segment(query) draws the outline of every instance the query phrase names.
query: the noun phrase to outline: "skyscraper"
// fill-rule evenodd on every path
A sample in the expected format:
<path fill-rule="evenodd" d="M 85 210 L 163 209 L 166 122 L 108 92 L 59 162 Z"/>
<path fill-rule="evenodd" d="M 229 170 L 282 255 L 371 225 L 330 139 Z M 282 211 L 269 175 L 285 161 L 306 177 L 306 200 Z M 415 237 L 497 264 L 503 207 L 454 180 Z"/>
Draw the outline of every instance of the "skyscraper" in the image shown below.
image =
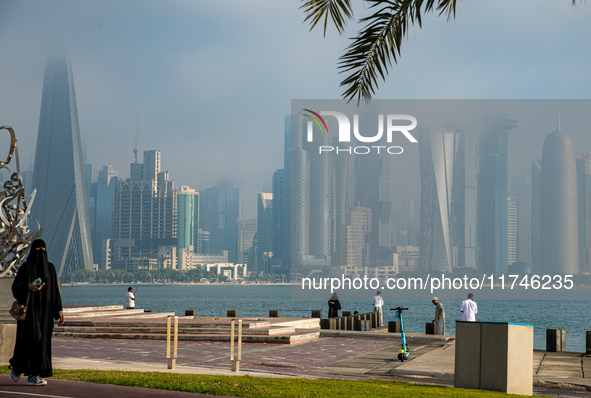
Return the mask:
<path fill-rule="evenodd" d="M 228 261 L 234 263 L 237 261 L 237 248 L 238 242 L 236 226 L 236 222 L 240 217 L 240 189 L 234 181 L 226 180 L 228 181 L 221 181 L 217 186 L 200 191 L 200 227 L 210 233 L 210 249 L 212 253 L 219 253 L 223 250 L 228 250 Z"/>
<path fill-rule="evenodd" d="M 199 240 L 198 241 L 199 219 L 199 193 L 187 186 L 183 186 L 177 189 L 177 252 L 183 249 L 187 249 L 192 245 L 194 252 L 198 252 Z"/>
<path fill-rule="evenodd" d="M 484 126 L 480 135 L 479 146 L 479 170 L 477 182 L 477 238 L 478 246 L 477 255 L 478 267 L 487 273 L 504 274 L 508 272 L 507 244 L 508 153 L 508 139 L 509 131 L 516 127 L 516 121 L 506 117 L 499 117 L 493 119 Z"/>
<path fill-rule="evenodd" d="M 45 69 L 33 180 L 33 188 L 37 189 L 37 195 L 32 210 L 32 216 L 38 220 L 43 230 L 43 238 L 46 242 L 49 261 L 55 264 L 58 276 L 64 275 L 77 269 L 92 269 L 93 261 L 87 199 L 74 82 L 71 64 L 65 57 L 56 57 L 48 59 Z"/>
<path fill-rule="evenodd" d="M 590 239 L 589 228 L 591 221 L 591 152 L 576 153 L 577 180 L 578 198 L 578 218 L 579 222 L 578 226 L 579 246 L 579 270 L 588 272 L 591 271 L 591 262 L 589 256 L 589 241 Z"/>
<path fill-rule="evenodd" d="M 519 218 L 520 198 L 517 192 L 509 190 L 508 192 L 507 205 L 508 205 L 507 212 L 507 260 L 509 266 L 518 261 L 519 234 Z"/>
<path fill-rule="evenodd" d="M 540 186 L 541 162 L 535 159 L 532 163 L 531 210 L 531 260 L 532 272 L 535 274 L 540 272 Z"/>
<path fill-rule="evenodd" d="M 248 255 L 253 244 L 253 240 L 254 236 L 257 232 L 257 219 L 237 219 L 237 235 L 238 239 L 237 258 L 237 264 L 248 264 Z"/>
<path fill-rule="evenodd" d="M 569 135 L 560 130 L 560 125 L 558 129 L 547 136 L 544 142 L 542 156 L 540 186 L 540 271 L 545 274 L 577 274 L 579 269 L 577 202 L 577 189 L 575 155 L 572 140 Z"/>
<path fill-rule="evenodd" d="M 342 229 L 341 240 L 342 252 L 340 256 L 341 260 L 340 265 L 347 266 L 365 267 L 369 264 L 370 250 L 369 237 L 371 233 L 372 213 L 370 209 L 361 207 L 349 208 L 345 221 L 346 226 Z"/>
<path fill-rule="evenodd" d="M 517 176 L 512 178 L 511 186 L 511 190 L 517 192 L 519 199 L 519 206 L 517 211 L 518 215 L 518 232 L 517 240 L 518 244 L 517 253 L 517 261 L 521 261 L 531 266 L 532 265 L 531 246 L 531 217 L 532 195 L 530 186 L 526 181 L 525 177 L 521 176 Z"/>
<path fill-rule="evenodd" d="M 461 195 L 454 191 L 455 178 L 462 178 L 463 170 L 458 169 L 458 156 L 461 151 L 460 147 L 461 133 L 447 132 L 421 131 L 419 145 L 421 176 L 421 213 L 419 269 L 426 271 L 434 270 L 438 271 L 451 272 L 454 261 L 454 248 L 458 243 L 463 250 L 464 241 L 460 238 L 457 244 L 453 241 L 455 228 L 454 221 L 454 196 L 460 200 L 464 200 L 464 184 L 460 184 Z M 458 231 L 463 234 L 463 224 Z"/>
<path fill-rule="evenodd" d="M 265 252 L 269 258 L 271 257 L 273 252 L 273 193 L 257 193 L 257 245 L 256 262 L 254 272 L 259 274 L 262 270 L 265 273 L 270 272 L 264 266 Z"/>
<path fill-rule="evenodd" d="M 93 239 L 93 251 L 95 258 L 95 263 L 99 264 L 99 269 L 106 269 L 107 259 L 103 257 L 103 240 L 110 239 L 111 234 L 113 207 L 116 187 L 118 183 L 118 174 L 113 167 L 113 163 L 103 167 L 103 170 L 99 171 L 97 181 L 94 188 L 95 212 L 95 223 L 92 237 Z"/>

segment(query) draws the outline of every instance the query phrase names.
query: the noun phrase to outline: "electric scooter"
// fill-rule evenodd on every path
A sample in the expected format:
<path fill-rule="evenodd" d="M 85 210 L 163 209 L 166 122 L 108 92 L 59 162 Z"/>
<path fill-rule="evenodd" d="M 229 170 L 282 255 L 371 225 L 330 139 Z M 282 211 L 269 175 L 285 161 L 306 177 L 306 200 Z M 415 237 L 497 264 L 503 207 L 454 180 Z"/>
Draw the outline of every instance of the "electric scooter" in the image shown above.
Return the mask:
<path fill-rule="evenodd" d="M 404 325 L 402 317 L 402 310 L 409 310 L 408 308 L 398 307 L 390 310 L 395 311 L 395 317 L 400 319 L 401 331 L 402 347 L 399 352 L 398 356 L 398 360 L 402 362 L 408 359 L 410 354 L 409 353 L 408 346 L 406 342 Z"/>

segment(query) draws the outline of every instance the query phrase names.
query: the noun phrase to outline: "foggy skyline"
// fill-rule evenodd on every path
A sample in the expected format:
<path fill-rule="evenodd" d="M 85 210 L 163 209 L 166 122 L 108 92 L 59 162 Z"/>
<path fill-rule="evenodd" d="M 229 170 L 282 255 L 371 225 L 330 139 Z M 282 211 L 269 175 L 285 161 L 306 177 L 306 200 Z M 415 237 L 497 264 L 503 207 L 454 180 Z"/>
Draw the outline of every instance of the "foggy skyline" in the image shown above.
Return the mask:
<path fill-rule="evenodd" d="M 358 26 L 351 25 L 342 38 L 330 27 L 325 40 L 320 30 L 309 32 L 298 1 L 287 2 L 99 1 L 79 2 L 3 1 L 0 5 L 0 47 L 4 58 L 0 66 L 0 124 L 12 125 L 17 134 L 23 170 L 32 164 L 38 127 L 44 64 L 48 54 L 57 50 L 69 53 L 75 81 L 82 142 L 86 144 L 87 160 L 97 170 L 112 162 L 122 178 L 127 178 L 132 161 L 137 113 L 139 117 L 139 151 L 161 149 L 163 166 L 177 186 L 186 185 L 199 190 L 214 186 L 217 179 L 227 176 L 243 177 L 243 218 L 252 218 L 256 213 L 256 192 L 270 192 L 272 173 L 283 165 L 283 120 L 294 98 L 339 98 L 342 90 L 335 63 Z M 589 98 L 591 77 L 581 73 L 591 60 L 582 38 L 590 35 L 591 3 L 576 4 L 532 0 L 524 2 L 459 3 L 455 21 L 427 14 L 422 30 L 417 27 L 403 44 L 400 64 L 393 67 L 386 83 L 381 83 L 376 98 Z M 507 116 L 517 119 L 517 126 L 509 140 L 509 177 L 522 174 L 529 180 L 530 161 L 540 156 L 544 138 L 556 128 L 557 107 L 561 107 L 561 129 L 572 137 L 575 153 L 591 149 L 591 119 L 575 121 L 575 114 L 588 115 L 588 101 L 568 106 L 556 102 L 536 124 L 520 125 L 519 116 L 507 109 Z M 401 162 L 419 162 L 410 156 L 393 160 L 394 172 Z M 356 17 L 366 15 L 368 11 L 356 5 Z M 419 186 L 418 173 L 409 186 Z M 401 180 L 410 178 L 393 173 L 393 179 Z M 528 113 L 527 106 L 515 113 Z"/>

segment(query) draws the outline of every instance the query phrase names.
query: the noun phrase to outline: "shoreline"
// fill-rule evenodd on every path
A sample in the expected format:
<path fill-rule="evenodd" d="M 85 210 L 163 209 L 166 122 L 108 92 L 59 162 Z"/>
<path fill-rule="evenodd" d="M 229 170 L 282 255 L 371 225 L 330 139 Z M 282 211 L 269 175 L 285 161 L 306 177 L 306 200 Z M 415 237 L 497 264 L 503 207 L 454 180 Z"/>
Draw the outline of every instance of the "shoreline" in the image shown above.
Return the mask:
<path fill-rule="evenodd" d="M 123 283 L 119 282 L 109 283 L 97 283 L 79 282 L 74 283 L 62 283 L 62 287 L 65 286 L 77 286 L 75 287 L 83 286 L 194 286 L 262 286 L 293 286 L 289 283 L 240 283 L 242 284 L 234 283 L 209 283 L 187 282 L 163 283 Z"/>

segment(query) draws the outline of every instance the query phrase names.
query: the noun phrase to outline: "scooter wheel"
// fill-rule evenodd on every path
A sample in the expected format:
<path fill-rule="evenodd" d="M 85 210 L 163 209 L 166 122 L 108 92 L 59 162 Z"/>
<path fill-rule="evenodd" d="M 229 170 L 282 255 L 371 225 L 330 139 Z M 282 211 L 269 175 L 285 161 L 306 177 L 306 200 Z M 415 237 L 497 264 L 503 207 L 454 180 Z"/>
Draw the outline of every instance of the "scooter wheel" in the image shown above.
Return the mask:
<path fill-rule="evenodd" d="M 404 355 L 405 354 L 399 353 L 398 356 L 398 360 L 402 362 L 403 362 L 405 358 Z"/>

